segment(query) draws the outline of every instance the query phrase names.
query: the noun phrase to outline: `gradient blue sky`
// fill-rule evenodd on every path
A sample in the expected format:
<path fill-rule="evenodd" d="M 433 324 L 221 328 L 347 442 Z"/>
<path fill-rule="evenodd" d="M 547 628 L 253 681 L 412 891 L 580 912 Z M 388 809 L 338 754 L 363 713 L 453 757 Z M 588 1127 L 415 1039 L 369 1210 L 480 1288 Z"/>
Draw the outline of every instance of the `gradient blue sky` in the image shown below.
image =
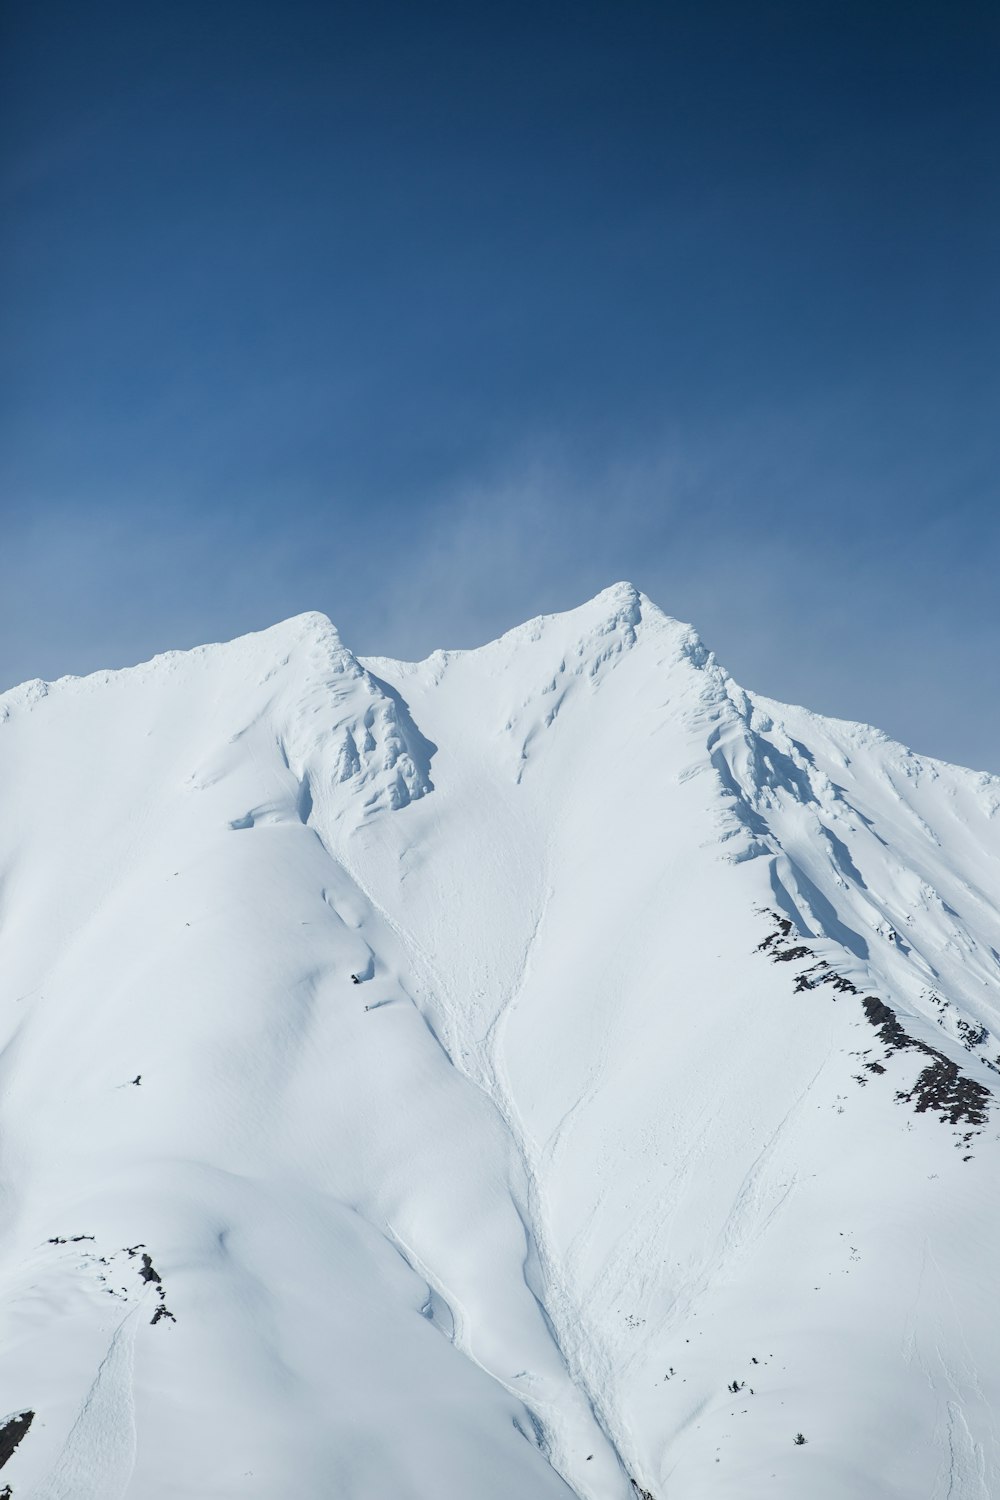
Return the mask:
<path fill-rule="evenodd" d="M 3 411 L 0 468 L 0 683 L 130 663 L 155 651 L 237 634 L 310 607 L 330 613 L 354 650 L 409 656 L 482 641 L 539 611 L 569 607 L 623 576 L 698 630 L 746 686 L 881 726 L 920 749 L 1000 772 L 1000 505 L 1000 8 L 988 3 L 839 3 L 481 4 L 211 0 L 110 4 L 6 0 L 0 44 L 0 149 Z"/>

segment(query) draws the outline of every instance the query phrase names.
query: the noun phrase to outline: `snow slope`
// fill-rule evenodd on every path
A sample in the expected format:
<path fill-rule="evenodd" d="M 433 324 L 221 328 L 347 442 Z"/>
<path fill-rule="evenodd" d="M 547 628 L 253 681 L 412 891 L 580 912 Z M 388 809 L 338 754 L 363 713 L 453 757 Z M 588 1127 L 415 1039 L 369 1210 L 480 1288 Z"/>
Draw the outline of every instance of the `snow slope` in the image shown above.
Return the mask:
<path fill-rule="evenodd" d="M 322 615 L 119 673 L 24 686 L 0 698 L 0 1424 L 18 1442 L 0 1473 L 17 1500 L 197 1500 L 260 1495 L 415 1500 L 758 1496 L 984 1500 L 1000 1494 L 1000 1319 L 992 1289 L 1000 1254 L 998 1184 L 1000 780 L 917 757 L 873 730 L 784 707 L 738 689 L 698 639 L 626 584 L 574 611 L 529 622 L 486 648 L 409 663 L 354 658 Z"/>

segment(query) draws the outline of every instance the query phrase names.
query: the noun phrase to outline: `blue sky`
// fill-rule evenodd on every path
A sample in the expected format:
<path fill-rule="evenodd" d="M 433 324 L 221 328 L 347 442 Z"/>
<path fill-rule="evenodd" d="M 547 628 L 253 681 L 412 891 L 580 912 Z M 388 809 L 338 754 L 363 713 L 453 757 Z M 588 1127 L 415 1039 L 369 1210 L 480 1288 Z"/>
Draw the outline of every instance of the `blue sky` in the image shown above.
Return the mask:
<path fill-rule="evenodd" d="M 624 576 L 698 630 L 747 687 L 881 725 L 919 749 L 1000 771 L 999 614 L 1000 14 L 994 4 L 889 3 L 411 4 L 240 0 L 145 5 L 7 0 L 0 49 L 0 381 L 0 683 L 132 662 L 152 652 L 237 634 L 310 607 L 330 613 L 355 650 L 419 657 L 437 645 L 475 645 L 536 612 L 568 607 Z"/>

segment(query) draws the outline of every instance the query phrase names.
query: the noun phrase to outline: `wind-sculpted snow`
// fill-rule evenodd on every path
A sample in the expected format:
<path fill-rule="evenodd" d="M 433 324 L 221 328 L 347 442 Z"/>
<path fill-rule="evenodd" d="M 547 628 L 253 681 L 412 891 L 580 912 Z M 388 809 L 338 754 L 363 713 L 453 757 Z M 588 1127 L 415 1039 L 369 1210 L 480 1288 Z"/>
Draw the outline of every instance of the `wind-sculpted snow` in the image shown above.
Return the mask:
<path fill-rule="evenodd" d="M 991 1278 L 1000 1254 L 997 1158 L 1000 782 L 914 756 L 875 731 L 783 707 L 740 690 L 689 627 L 670 619 L 629 585 L 617 585 L 575 612 L 531 621 L 478 652 L 439 652 L 421 664 L 357 659 L 322 615 L 304 615 L 257 636 L 85 679 L 28 685 L 0 698 L 0 1406 L 16 1439 L 0 1471 L 15 1500 L 179 1500 L 279 1494 L 314 1499 L 721 1500 L 721 1496 L 973 1500 L 1000 1494 L 998 1334 Z"/>
<path fill-rule="evenodd" d="M 922 1021 L 941 1026 L 984 1062 L 1000 1063 L 1000 921 L 995 894 L 1000 835 L 994 816 L 1000 803 L 1000 780 L 921 758 L 867 727 L 826 720 L 759 699 L 717 740 L 713 758 L 751 852 L 768 858 L 774 898 L 802 933 L 836 939 L 875 980 L 890 987 Z"/>

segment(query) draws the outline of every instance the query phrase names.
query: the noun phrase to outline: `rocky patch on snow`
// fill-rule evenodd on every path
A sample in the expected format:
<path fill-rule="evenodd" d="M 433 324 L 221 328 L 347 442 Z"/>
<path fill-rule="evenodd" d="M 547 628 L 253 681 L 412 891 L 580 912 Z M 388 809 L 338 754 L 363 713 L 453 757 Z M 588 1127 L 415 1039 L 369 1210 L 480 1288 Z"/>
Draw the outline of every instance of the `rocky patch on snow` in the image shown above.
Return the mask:
<path fill-rule="evenodd" d="M 3 1468 L 27 1433 L 34 1419 L 35 1413 L 28 1408 L 5 1417 L 0 1424 L 0 1468 Z"/>
<path fill-rule="evenodd" d="M 176 1322 L 175 1314 L 167 1307 L 165 1286 L 144 1245 L 140 1243 L 103 1254 L 83 1252 L 78 1268 L 92 1273 L 101 1290 L 121 1302 L 130 1303 L 139 1300 L 146 1285 L 154 1289 L 158 1304 L 150 1321 L 154 1325 L 164 1319 Z M 72 1245 L 95 1241 L 95 1235 L 51 1236 L 46 1243 L 56 1246 Z M 137 1286 L 134 1279 L 136 1274 L 141 1285 Z"/>
<path fill-rule="evenodd" d="M 912 1051 L 928 1059 L 911 1088 L 896 1090 L 895 1100 L 912 1104 L 917 1113 L 935 1113 L 945 1124 L 981 1127 L 988 1123 L 992 1095 L 987 1087 L 962 1072 L 957 1063 L 940 1050 L 906 1031 L 892 1007 L 876 995 L 866 995 L 861 1002 L 866 1019 L 875 1028 L 885 1051 L 880 1059 L 870 1059 L 870 1049 L 861 1055 L 868 1059 L 862 1066 L 871 1077 L 886 1074 L 886 1064 L 900 1052 Z M 772 930 L 757 947 L 757 953 L 766 953 L 774 963 L 799 963 L 806 958 L 814 960 L 794 976 L 796 994 L 830 984 L 835 991 L 857 995 L 861 993 L 857 986 L 800 940 L 791 920 L 769 909 L 765 913 L 773 924 Z M 965 1042 L 967 1051 L 984 1040 L 965 1023 Z M 966 1147 L 978 1130 L 960 1134 L 957 1143 Z M 855 1081 L 863 1085 L 869 1078 L 856 1074 Z"/>

